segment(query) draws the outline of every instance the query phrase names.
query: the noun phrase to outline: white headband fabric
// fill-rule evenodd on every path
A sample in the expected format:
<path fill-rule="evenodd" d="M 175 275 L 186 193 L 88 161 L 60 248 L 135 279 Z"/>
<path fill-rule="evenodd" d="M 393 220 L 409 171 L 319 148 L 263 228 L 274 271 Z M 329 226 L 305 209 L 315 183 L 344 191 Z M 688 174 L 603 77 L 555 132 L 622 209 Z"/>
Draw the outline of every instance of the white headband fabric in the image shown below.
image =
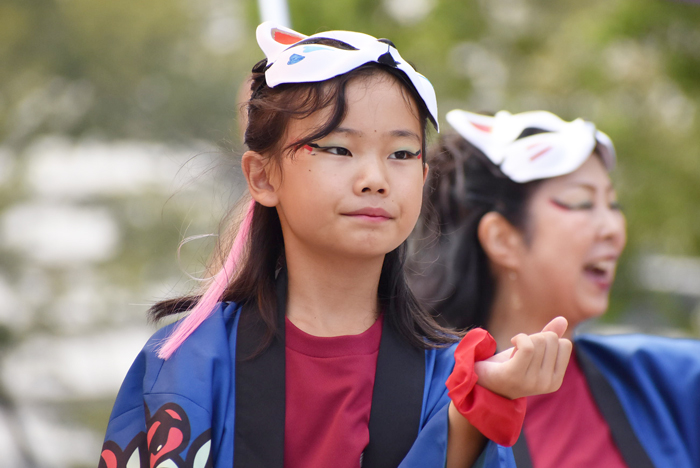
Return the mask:
<path fill-rule="evenodd" d="M 428 79 L 413 69 L 400 55 L 396 48 L 389 43 L 363 33 L 344 31 L 329 31 L 307 36 L 282 26 L 269 22 L 264 22 L 258 26 L 256 33 L 258 43 L 267 58 L 267 68 L 265 72 L 266 85 L 271 88 L 284 83 L 303 83 L 324 81 L 351 71 L 367 63 L 382 63 L 401 70 L 412 83 L 428 110 L 431 121 L 438 130 L 438 114 L 436 94 L 432 85 Z M 321 44 L 307 43 L 297 44 L 301 41 L 312 38 L 331 39 L 343 42 L 355 49 L 343 49 Z"/>
<path fill-rule="evenodd" d="M 506 111 L 500 111 L 493 117 L 460 110 L 452 110 L 445 115 L 448 123 L 463 137 L 484 153 L 507 177 L 516 182 L 521 183 L 568 174 L 579 168 L 590 156 L 597 144 L 604 164 L 609 171 L 615 167 L 616 155 L 612 142 L 608 136 L 595 128 L 595 124 L 579 119 L 568 123 L 548 111 L 535 111 L 513 114 Z M 546 131 L 518 139 L 527 127 Z"/>

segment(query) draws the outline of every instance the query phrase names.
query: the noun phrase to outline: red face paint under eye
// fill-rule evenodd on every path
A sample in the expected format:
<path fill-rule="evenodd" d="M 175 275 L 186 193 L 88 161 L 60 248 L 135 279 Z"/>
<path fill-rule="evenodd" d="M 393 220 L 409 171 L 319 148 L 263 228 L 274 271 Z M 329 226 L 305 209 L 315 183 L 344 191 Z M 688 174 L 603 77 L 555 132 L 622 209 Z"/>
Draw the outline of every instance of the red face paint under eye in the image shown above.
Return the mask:
<path fill-rule="evenodd" d="M 571 209 L 572 208 L 563 203 L 558 201 L 555 199 L 549 199 L 550 203 L 556 207 L 563 210 L 570 211 Z"/>
<path fill-rule="evenodd" d="M 314 147 L 313 149 L 310 145 L 306 144 L 308 145 L 304 145 L 303 148 L 308 151 L 308 152 L 313 153 Z"/>

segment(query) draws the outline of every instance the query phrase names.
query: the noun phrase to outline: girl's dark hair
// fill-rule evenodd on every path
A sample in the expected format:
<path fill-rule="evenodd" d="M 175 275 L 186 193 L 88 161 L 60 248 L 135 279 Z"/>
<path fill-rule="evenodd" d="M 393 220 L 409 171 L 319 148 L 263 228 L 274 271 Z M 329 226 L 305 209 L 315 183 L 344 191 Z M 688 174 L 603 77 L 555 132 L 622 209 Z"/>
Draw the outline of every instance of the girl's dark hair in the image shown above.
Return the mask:
<path fill-rule="evenodd" d="M 266 86 L 264 74 L 266 63 L 264 59 L 253 68 L 250 99 L 247 104 L 248 122 L 245 134 L 245 142 L 249 149 L 267 157 L 271 163 L 279 164 L 283 157 L 293 155 L 294 151 L 311 142 L 324 137 L 340 125 L 347 112 L 346 90 L 351 81 L 381 74 L 400 83 L 408 104 L 411 97 L 416 105 L 423 136 L 423 154 L 425 154 L 425 134 L 429 112 L 408 78 L 400 71 L 390 66 L 377 63 L 367 64 L 347 73 L 323 82 L 279 85 L 273 88 Z M 261 344 L 261 350 L 270 343 L 277 329 L 276 272 L 285 265 L 283 237 L 279 218 L 276 209 L 255 204 L 246 253 L 237 272 L 222 296 L 222 301 L 232 301 L 243 304 L 243 313 L 258 313 L 267 328 L 266 341 Z M 404 270 L 407 248 L 405 243 L 386 255 L 381 272 L 378 295 L 379 304 L 389 325 L 394 327 L 411 345 L 423 349 L 445 345 L 455 341 L 457 335 L 438 325 L 432 317 L 419 303 L 409 288 Z M 290 119 L 303 119 L 326 107 L 330 109 L 328 120 L 297 141 L 282 147 Z M 156 304 L 148 311 L 154 320 L 191 309 L 199 298 L 196 294 L 163 301 Z M 232 227 L 219 243 L 212 263 L 220 265 L 231 244 L 236 223 L 232 223 Z M 218 271 L 217 267 L 209 267 L 213 271 Z"/>
<path fill-rule="evenodd" d="M 430 176 L 425 189 L 429 207 L 423 211 L 415 263 L 411 268 L 418 272 L 410 281 L 419 298 L 434 307 L 434 314 L 441 324 L 461 329 L 487 326 L 495 290 L 495 283 L 488 258 L 478 239 L 478 225 L 487 212 L 497 211 L 514 226 L 523 232 L 527 241 L 527 207 L 530 197 L 540 182 L 516 183 L 510 179 L 477 148 L 460 136 L 452 134 L 442 137 L 431 153 Z M 520 138 L 544 131 L 537 129 L 526 129 Z"/>

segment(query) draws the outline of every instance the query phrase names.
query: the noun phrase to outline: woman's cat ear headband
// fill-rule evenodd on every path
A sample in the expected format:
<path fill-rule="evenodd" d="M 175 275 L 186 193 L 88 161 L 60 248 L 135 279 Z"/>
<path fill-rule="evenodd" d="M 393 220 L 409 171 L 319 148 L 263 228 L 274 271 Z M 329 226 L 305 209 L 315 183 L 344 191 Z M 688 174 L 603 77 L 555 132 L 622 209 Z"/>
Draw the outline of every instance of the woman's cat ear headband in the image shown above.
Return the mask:
<path fill-rule="evenodd" d="M 284 83 L 300 83 L 324 81 L 351 71 L 367 63 L 377 62 L 401 70 L 412 84 L 428 109 L 431 122 L 438 128 L 436 95 L 433 87 L 429 80 L 415 70 L 401 56 L 391 41 L 384 39 L 378 39 L 366 34 L 347 31 L 329 31 L 307 36 L 287 28 L 266 22 L 259 25 L 256 32 L 258 44 L 266 56 L 265 82 L 271 88 Z"/>
<path fill-rule="evenodd" d="M 460 135 L 484 153 L 507 177 L 516 182 L 521 183 L 568 174 L 579 168 L 588 158 L 597 146 L 607 170 L 615 168 L 616 154 L 612 142 L 608 136 L 595 128 L 594 124 L 580 119 L 568 122 L 551 113 L 544 111 L 536 111 L 512 114 L 506 111 L 500 111 L 493 117 L 460 110 L 452 110 L 446 114 L 447 121 Z M 545 132 L 519 138 L 525 129 L 536 129 Z"/>

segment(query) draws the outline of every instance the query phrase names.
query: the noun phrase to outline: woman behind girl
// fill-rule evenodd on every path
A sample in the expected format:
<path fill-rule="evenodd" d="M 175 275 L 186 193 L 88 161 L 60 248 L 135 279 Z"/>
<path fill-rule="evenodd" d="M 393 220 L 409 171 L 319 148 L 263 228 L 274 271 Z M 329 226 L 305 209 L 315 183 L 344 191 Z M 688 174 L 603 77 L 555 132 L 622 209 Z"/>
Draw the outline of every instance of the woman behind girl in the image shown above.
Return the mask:
<path fill-rule="evenodd" d="M 435 95 L 431 84 L 406 63 L 390 41 L 345 31 L 328 31 L 310 37 L 266 23 L 257 28 L 258 41 L 267 58 L 254 67 L 242 167 L 251 197 L 236 236 L 224 236 L 221 252 L 229 252 L 206 292 L 157 303 L 150 311 L 155 319 L 190 310 L 186 318 L 157 332 L 138 357 L 125 380 L 112 412 L 100 463 L 102 467 L 126 466 L 307 467 L 468 467 L 481 455 L 484 466 L 513 466 L 511 452 L 486 440 L 485 436 L 510 446 L 518 438 L 524 407 L 522 397 L 558 388 L 570 353 L 570 341 L 559 338 L 566 326 L 564 319 L 554 320 L 539 333 L 512 338 L 516 349 L 491 357 L 496 346 L 484 332 L 468 334 L 454 353 L 459 336 L 440 326 L 421 308 L 407 285 L 403 268 L 407 238 L 418 218 L 428 168 L 424 159 L 426 122 L 437 123 Z M 449 397 L 445 383 L 452 372 Z"/>
<path fill-rule="evenodd" d="M 427 183 L 434 211 L 425 217 L 425 227 L 443 233 L 431 249 L 421 251 L 423 260 L 433 261 L 426 275 L 413 278 L 419 296 L 431 300 L 440 322 L 460 328 L 484 326 L 493 334 L 501 349 L 508 346 L 510 335 L 531 332 L 561 314 L 570 324 L 565 336 L 570 337 L 577 324 L 605 313 L 618 259 L 626 243 L 625 220 L 608 173 L 615 166 L 615 153 L 611 140 L 591 124 L 580 119 L 568 123 L 547 112 L 528 112 L 512 115 L 505 111 L 489 116 L 454 110 L 446 116 L 458 135 L 443 136 L 432 160 L 433 178 Z M 692 340 L 674 340 L 642 335 L 612 336 L 578 335 L 574 339 L 574 355 L 569 364 L 561 389 L 552 394 L 529 397 L 523 432 L 514 450 L 518 467 L 700 467 L 700 343 Z"/>

